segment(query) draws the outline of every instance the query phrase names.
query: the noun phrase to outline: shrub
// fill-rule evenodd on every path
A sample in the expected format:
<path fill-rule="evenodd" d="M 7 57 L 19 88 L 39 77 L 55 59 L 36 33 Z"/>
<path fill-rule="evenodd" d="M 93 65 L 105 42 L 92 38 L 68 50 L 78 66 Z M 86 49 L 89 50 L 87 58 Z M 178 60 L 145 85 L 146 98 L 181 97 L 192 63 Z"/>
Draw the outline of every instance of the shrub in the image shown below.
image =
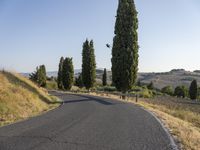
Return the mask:
<path fill-rule="evenodd" d="M 186 87 L 184 86 L 178 86 L 175 88 L 174 95 L 174 96 L 186 98 L 184 97 L 187 97 L 188 93 L 188 91 Z"/>
<path fill-rule="evenodd" d="M 172 96 L 173 94 L 173 88 L 171 86 L 167 86 L 163 88 L 162 88 L 161 92 Z"/>
<path fill-rule="evenodd" d="M 58 89 L 57 82 L 55 81 L 47 81 L 46 86 L 47 89 L 50 90 L 57 90 Z"/>
<path fill-rule="evenodd" d="M 95 90 L 100 91 L 115 92 L 117 89 L 115 87 L 111 86 L 107 86 L 103 87 L 96 87 L 98 88 Z"/>

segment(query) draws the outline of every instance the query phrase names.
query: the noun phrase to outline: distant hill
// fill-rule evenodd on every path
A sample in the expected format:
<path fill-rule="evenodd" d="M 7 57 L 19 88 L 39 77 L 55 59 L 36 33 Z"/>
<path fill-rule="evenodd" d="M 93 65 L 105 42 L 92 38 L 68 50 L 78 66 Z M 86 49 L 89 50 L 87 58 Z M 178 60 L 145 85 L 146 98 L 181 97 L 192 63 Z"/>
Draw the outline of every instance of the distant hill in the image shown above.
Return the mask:
<path fill-rule="evenodd" d="M 139 73 L 138 79 L 143 83 L 149 84 L 147 83 L 153 82 L 155 87 L 159 89 L 164 88 L 162 87 L 170 85 L 174 88 L 179 85 L 184 85 L 188 87 L 189 87 L 192 81 L 192 80 L 196 79 L 199 85 L 200 85 L 200 73 L 199 71 L 195 71 L 193 72 L 187 71 L 183 69 L 174 69 L 169 72 L 159 73 Z"/>
<path fill-rule="evenodd" d="M 140 83 L 146 84 L 150 84 L 148 83 L 153 82 L 155 87 L 159 89 L 161 89 L 164 87 L 169 85 L 173 87 L 174 88 L 177 86 L 182 85 L 186 85 L 184 86 L 189 87 L 192 81 L 192 80 L 196 79 L 199 85 L 200 85 L 200 71 L 197 70 L 193 72 L 187 71 L 183 69 L 174 69 L 168 72 L 156 73 L 138 73 L 138 80 L 142 82 Z M 107 72 L 108 76 L 108 79 L 111 84 L 112 78 L 112 72 L 110 71 Z M 102 78 L 103 71 L 98 73 L 97 74 L 97 79 L 99 80 L 103 79 Z"/>
<path fill-rule="evenodd" d="M 193 72 L 187 71 L 183 69 L 174 69 L 168 72 L 156 73 L 138 73 L 138 80 L 142 81 L 140 82 L 146 84 L 147 84 L 151 82 L 151 81 L 153 82 L 155 87 L 159 89 L 164 88 L 162 87 L 170 85 L 174 88 L 179 85 L 186 85 L 188 88 L 192 80 L 196 79 L 200 86 L 200 70 L 196 70 Z M 97 77 L 97 81 L 100 83 L 102 78 L 103 70 L 104 69 L 97 69 L 96 72 Z M 54 72 L 47 72 L 47 76 L 52 77 L 50 76 L 57 77 L 57 71 L 52 71 Z M 107 71 L 107 74 L 109 83 L 111 83 L 112 79 L 112 73 L 111 71 Z M 77 76 L 80 74 L 81 70 L 82 69 L 76 69 L 75 72 L 75 76 Z M 25 72 L 24 76 L 28 77 L 30 75 L 26 73 Z"/>

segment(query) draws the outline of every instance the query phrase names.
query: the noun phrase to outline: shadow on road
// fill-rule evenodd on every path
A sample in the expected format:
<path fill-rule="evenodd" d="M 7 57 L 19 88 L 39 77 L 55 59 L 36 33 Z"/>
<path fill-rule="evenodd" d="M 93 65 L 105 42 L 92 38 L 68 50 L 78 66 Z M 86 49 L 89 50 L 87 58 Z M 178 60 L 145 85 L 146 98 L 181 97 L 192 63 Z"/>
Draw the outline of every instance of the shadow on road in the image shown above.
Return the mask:
<path fill-rule="evenodd" d="M 66 104 L 73 103 L 90 102 L 94 102 L 92 101 L 99 103 L 103 105 L 110 105 L 123 104 L 125 103 L 120 102 L 116 102 L 112 101 L 112 102 L 108 100 L 103 98 L 99 98 L 94 96 L 90 96 L 77 94 L 76 95 L 63 93 L 55 91 L 49 91 L 49 93 L 55 96 L 57 96 L 61 98 L 61 100 L 62 98 L 64 102 L 62 103 Z"/>
<path fill-rule="evenodd" d="M 89 100 L 97 102 L 104 105 L 115 105 L 115 103 L 109 102 L 105 100 L 104 101 L 101 97 L 101 99 L 89 96 L 81 95 L 79 95 L 79 96 L 89 99 Z"/>

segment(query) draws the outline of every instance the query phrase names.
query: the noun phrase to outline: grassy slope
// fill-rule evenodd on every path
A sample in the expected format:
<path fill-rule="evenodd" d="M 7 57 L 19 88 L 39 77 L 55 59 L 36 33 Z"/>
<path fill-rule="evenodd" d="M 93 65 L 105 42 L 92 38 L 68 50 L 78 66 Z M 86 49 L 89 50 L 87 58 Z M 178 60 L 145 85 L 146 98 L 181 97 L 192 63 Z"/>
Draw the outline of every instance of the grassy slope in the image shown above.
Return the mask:
<path fill-rule="evenodd" d="M 54 107 L 55 105 L 56 104 L 52 104 L 57 100 L 54 98 L 49 96 L 45 90 L 39 88 L 30 81 L 27 79 L 17 74 L 5 72 L 0 71 L 0 126 L 3 125 L 7 124 L 23 119 L 36 115 L 42 112 L 50 109 Z"/>

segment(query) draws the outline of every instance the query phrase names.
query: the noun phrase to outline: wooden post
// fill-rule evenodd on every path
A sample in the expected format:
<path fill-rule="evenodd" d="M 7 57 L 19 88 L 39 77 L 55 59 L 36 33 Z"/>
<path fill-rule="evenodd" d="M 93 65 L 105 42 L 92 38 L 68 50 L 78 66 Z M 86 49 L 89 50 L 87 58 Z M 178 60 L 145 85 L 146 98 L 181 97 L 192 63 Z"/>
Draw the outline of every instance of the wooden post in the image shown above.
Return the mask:
<path fill-rule="evenodd" d="M 138 101 L 138 95 L 136 93 L 136 104 Z"/>

